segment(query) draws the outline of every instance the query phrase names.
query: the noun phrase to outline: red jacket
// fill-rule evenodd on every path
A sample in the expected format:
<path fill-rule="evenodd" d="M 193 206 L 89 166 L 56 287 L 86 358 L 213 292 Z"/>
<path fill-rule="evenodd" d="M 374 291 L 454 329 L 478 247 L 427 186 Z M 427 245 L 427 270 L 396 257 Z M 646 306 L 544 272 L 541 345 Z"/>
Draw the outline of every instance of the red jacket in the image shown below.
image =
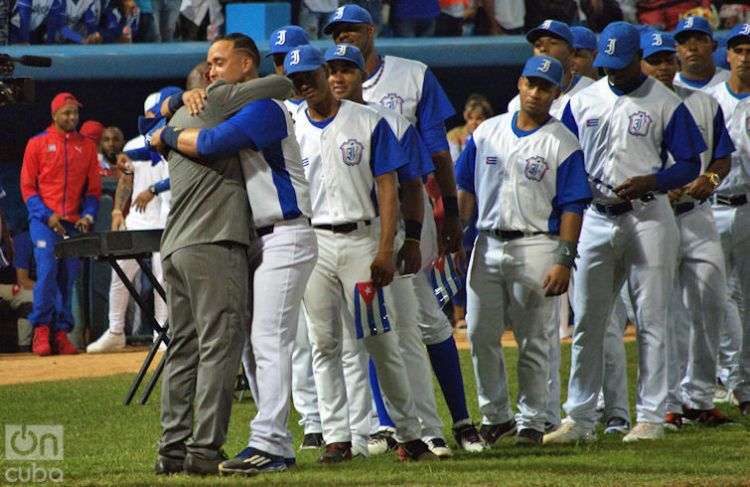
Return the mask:
<path fill-rule="evenodd" d="M 98 208 L 98 200 L 101 194 L 101 183 L 95 143 L 77 132 L 63 133 L 52 124 L 47 130 L 29 140 L 26 147 L 21 174 L 21 191 L 31 216 L 46 222 L 53 212 L 62 216 L 64 220 L 74 223 L 81 217 L 81 213 L 95 218 Z"/>

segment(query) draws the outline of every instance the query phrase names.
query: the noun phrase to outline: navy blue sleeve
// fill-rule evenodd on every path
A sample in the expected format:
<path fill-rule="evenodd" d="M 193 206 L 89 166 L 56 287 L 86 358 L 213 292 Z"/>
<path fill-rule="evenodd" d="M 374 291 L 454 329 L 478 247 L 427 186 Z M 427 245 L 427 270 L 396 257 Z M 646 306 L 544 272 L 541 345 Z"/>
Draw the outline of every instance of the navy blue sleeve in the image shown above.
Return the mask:
<path fill-rule="evenodd" d="M 730 156 L 736 149 L 731 139 L 726 126 L 722 108 L 718 105 L 713 124 L 713 150 L 711 159 L 712 161 Z"/>
<path fill-rule="evenodd" d="M 286 138 L 288 134 L 285 115 L 280 106 L 272 100 L 265 99 L 251 102 L 246 105 L 230 118 L 214 128 L 202 129 L 199 134 L 197 142 L 197 151 L 201 156 L 210 157 L 235 153 L 242 149 L 262 150 L 267 147 Z"/>
<path fill-rule="evenodd" d="M 566 106 L 563 112 L 562 116 L 561 121 L 576 137 L 576 138 L 580 139 L 577 123 L 571 109 L 570 100 Z"/>
<path fill-rule="evenodd" d="M 13 246 L 14 250 L 13 267 L 17 269 L 22 269 L 31 270 L 32 266 L 33 248 L 29 233 L 28 231 L 19 234 L 13 237 Z"/>
<path fill-rule="evenodd" d="M 420 137 L 414 126 L 410 126 L 404 134 L 400 143 L 409 163 L 398 170 L 398 177 L 400 182 L 405 182 L 428 175 L 435 170 L 430 154 Z"/>
<path fill-rule="evenodd" d="M 83 16 L 83 21 L 86 27 L 87 33 L 89 35 L 94 33 L 98 31 L 98 19 L 95 13 L 95 4 L 93 1 L 86 11 Z"/>
<path fill-rule="evenodd" d="M 449 147 L 446 136 L 445 120 L 453 116 L 455 111 L 442 88 L 432 72 L 427 68 L 424 77 L 421 98 L 418 103 L 417 110 L 417 127 L 423 140 L 431 154 L 443 151 L 448 151 Z"/>
<path fill-rule="evenodd" d="M 457 161 L 455 169 L 457 185 L 459 189 L 475 194 L 475 186 L 474 182 L 475 178 L 476 152 L 476 146 L 472 136 L 467 140 L 466 144 Z"/>
<path fill-rule="evenodd" d="M 15 6 L 14 15 L 19 15 L 19 27 L 12 30 L 17 34 L 11 39 L 11 43 L 28 43 L 30 35 L 29 31 L 30 27 L 31 13 L 32 7 L 31 0 L 18 0 Z"/>
<path fill-rule="evenodd" d="M 693 180 L 699 173 L 701 164 L 700 155 L 707 147 L 701 133 L 688 109 L 681 103 L 675 110 L 664 131 L 663 138 L 663 146 L 674 158 L 675 164 L 668 168 L 660 171 L 656 175 L 658 191 L 666 191 L 683 186 Z"/>
<path fill-rule="evenodd" d="M 132 160 L 140 161 L 145 160 L 150 160 L 151 153 L 151 149 L 145 146 L 135 149 L 131 149 L 124 151 L 125 155 Z"/>
<path fill-rule="evenodd" d="M 370 162 L 372 172 L 375 177 L 378 177 L 389 172 L 395 171 L 407 164 L 407 158 L 398 142 L 389 125 L 385 119 L 380 119 L 371 135 L 370 146 L 371 161 Z"/>
<path fill-rule="evenodd" d="M 154 184 L 154 187 L 156 194 L 159 194 L 166 191 L 170 190 L 171 186 L 171 183 L 170 178 L 166 178 L 162 180 L 161 180 Z"/>
<path fill-rule="evenodd" d="M 554 203 L 561 212 L 570 212 L 582 215 L 585 208 L 592 199 L 592 195 L 585 167 L 583 154 L 580 149 L 575 151 L 559 165 L 557 170 L 556 187 L 556 194 Z"/>

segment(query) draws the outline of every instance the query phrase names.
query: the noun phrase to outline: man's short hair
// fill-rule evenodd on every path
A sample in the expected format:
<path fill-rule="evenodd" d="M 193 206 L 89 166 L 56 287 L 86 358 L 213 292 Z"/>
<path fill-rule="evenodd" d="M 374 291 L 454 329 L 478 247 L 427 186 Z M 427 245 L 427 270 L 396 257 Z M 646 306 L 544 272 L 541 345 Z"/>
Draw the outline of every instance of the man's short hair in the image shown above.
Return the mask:
<path fill-rule="evenodd" d="M 190 90 L 198 88 L 206 88 L 209 83 L 207 75 L 207 63 L 204 61 L 195 66 L 191 71 L 188 76 L 186 82 L 186 89 Z"/>
<path fill-rule="evenodd" d="M 244 34 L 238 33 L 230 33 L 216 38 L 212 43 L 212 45 L 221 41 L 228 41 L 233 43 L 233 48 L 245 51 L 250 55 L 256 67 L 260 67 L 260 54 L 256 44 L 252 38 Z"/>

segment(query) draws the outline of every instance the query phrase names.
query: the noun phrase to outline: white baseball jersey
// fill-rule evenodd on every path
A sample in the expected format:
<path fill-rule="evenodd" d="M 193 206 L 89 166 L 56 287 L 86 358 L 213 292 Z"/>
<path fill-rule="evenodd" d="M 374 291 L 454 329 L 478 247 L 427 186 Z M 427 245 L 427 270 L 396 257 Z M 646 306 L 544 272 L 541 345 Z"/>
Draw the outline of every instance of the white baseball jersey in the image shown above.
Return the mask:
<path fill-rule="evenodd" d="M 90 14 L 92 23 L 98 24 L 101 14 L 101 4 L 99 0 L 65 0 L 66 23 L 71 29 L 84 36 L 88 34 L 89 24 L 88 26 L 86 16 Z"/>
<path fill-rule="evenodd" d="M 586 76 L 574 75 L 567 91 L 561 93 L 559 97 L 553 101 L 551 108 L 549 113 L 555 118 L 560 119 L 565 107 L 572 96 L 594 83 L 594 80 Z M 517 95 L 508 103 L 507 112 L 512 113 L 520 110 L 520 95 Z"/>
<path fill-rule="evenodd" d="M 416 61 L 393 56 L 384 56 L 379 67 L 363 84 L 363 97 L 365 101 L 382 105 L 400 114 L 417 127 L 424 142 L 432 154 L 449 149 L 445 134 L 444 121 L 454 115 L 454 110 L 435 77 L 425 64 Z"/>
<path fill-rule="evenodd" d="M 343 99 L 337 113 L 332 119 L 320 122 L 310 120 L 306 110 L 300 110 L 295 114 L 296 134 L 301 149 L 302 161 L 310 187 L 313 225 L 328 224 L 341 224 L 374 219 L 378 214 L 374 185 L 376 177 L 395 170 L 406 164 L 406 158 L 387 122 L 373 109 Z"/>
<path fill-rule="evenodd" d="M 678 161 L 690 162 L 707 148 L 693 118 L 678 96 L 661 83 L 650 77 L 644 77 L 640 85 L 625 96 L 616 88 L 610 85 L 606 77 L 573 96 L 563 112 L 562 121 L 579 139 L 584 155 L 587 171 L 591 180 L 594 199 L 600 202 L 609 203 L 621 201 L 612 189 L 632 177 L 659 173 L 667 164 L 667 151 Z M 657 175 L 661 189 L 668 189 L 672 176 L 677 169 L 673 167 L 662 175 Z"/>
<path fill-rule="evenodd" d="M 284 100 L 283 102 L 289 112 L 292 114 L 296 113 L 301 107 L 306 106 L 305 99 L 290 99 L 292 98 Z"/>
<path fill-rule="evenodd" d="M 707 91 L 711 88 L 728 80 L 730 76 L 730 71 L 716 66 L 716 70 L 713 76 L 709 80 L 694 81 L 683 77 L 681 73 L 677 72 L 672 83 L 676 86 L 693 90 Z"/>
<path fill-rule="evenodd" d="M 577 140 L 563 124 L 552 116 L 543 126 L 531 131 L 523 131 L 517 127 L 517 113 L 507 113 L 488 119 L 478 127 L 456 163 L 457 182 L 461 189 L 476 195 L 478 216 L 476 226 L 478 230 L 516 230 L 526 232 L 540 232 L 559 233 L 561 211 L 574 211 L 581 214 L 592 197 L 584 167 L 583 154 Z"/>
<path fill-rule="evenodd" d="M 746 94 L 733 93 L 727 82 L 715 86 L 705 91 L 717 101 L 722 108 L 727 128 L 736 149 L 732 156 L 732 163 L 730 172 L 717 189 L 716 193 L 727 195 L 750 192 L 750 142 L 747 137 L 750 132 L 750 97 Z"/>
<path fill-rule="evenodd" d="M 28 31 L 35 31 L 43 22 L 47 20 L 50 13 L 53 9 L 53 4 L 57 4 L 60 0 L 18 0 L 15 4 L 11 15 L 10 24 L 14 29 L 20 29 L 22 22 L 22 11 L 26 10 L 30 12 L 28 26 Z M 21 40 L 27 41 L 26 38 Z M 24 16 L 27 13 L 23 12 Z"/>
<path fill-rule="evenodd" d="M 166 163 L 162 160 L 155 166 L 150 160 L 131 160 L 133 172 L 133 185 L 132 192 L 133 198 L 153 185 L 169 176 Z M 144 212 L 139 212 L 132 205 L 124 223 L 128 230 L 138 230 L 163 228 L 165 223 L 162 217 L 162 208 L 163 200 L 160 195 L 151 200 L 147 205 Z M 122 151 L 131 151 L 144 148 L 146 144 L 143 136 L 137 136 L 126 143 Z"/>

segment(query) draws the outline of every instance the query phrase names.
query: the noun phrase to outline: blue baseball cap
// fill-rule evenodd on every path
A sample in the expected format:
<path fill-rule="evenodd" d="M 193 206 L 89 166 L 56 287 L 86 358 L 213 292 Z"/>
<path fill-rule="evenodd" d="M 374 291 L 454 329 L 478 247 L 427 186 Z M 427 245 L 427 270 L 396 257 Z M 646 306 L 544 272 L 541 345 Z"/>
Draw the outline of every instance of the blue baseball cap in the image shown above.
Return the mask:
<path fill-rule="evenodd" d="M 549 56 L 532 56 L 525 64 L 521 76 L 529 78 L 533 77 L 537 78 L 541 78 L 559 87 L 562 85 L 563 69 L 562 64 L 556 59 Z"/>
<path fill-rule="evenodd" d="M 373 25 L 373 21 L 369 12 L 365 9 L 357 5 L 348 4 L 337 8 L 331 15 L 323 31 L 326 34 L 331 34 L 334 25 L 341 23 L 349 23 Z"/>
<path fill-rule="evenodd" d="M 682 34 L 694 32 L 702 33 L 712 38 L 713 38 L 713 31 L 707 19 L 701 16 L 691 16 L 683 18 L 679 21 L 676 29 L 673 34 L 676 41 L 678 42 Z"/>
<path fill-rule="evenodd" d="M 714 63 L 717 67 L 729 70 L 730 66 L 727 60 L 727 47 L 719 47 L 714 51 L 713 56 L 712 54 Z"/>
<path fill-rule="evenodd" d="M 644 32 L 641 36 L 641 42 L 640 46 L 643 51 L 643 58 L 645 59 L 659 52 L 667 52 L 676 53 L 675 40 L 673 36 L 667 33 L 655 30 L 652 31 Z"/>
<path fill-rule="evenodd" d="M 733 28 L 731 29 L 727 38 L 727 46 L 731 48 L 736 42 L 744 39 L 746 41 L 750 40 L 750 24 L 746 23 L 738 24 Z"/>
<path fill-rule="evenodd" d="M 593 31 L 586 27 L 580 26 L 575 26 L 570 28 L 572 36 L 573 42 L 572 44 L 575 49 L 586 49 L 594 51 L 597 49 L 597 40 L 596 35 Z"/>
<path fill-rule="evenodd" d="M 622 69 L 632 62 L 633 58 L 640 50 L 640 40 L 638 30 L 632 25 L 626 22 L 618 21 L 609 24 L 599 36 L 597 54 L 593 66 L 599 68 Z"/>
<path fill-rule="evenodd" d="M 321 67 L 324 63 L 324 59 L 319 50 L 311 45 L 302 45 L 294 48 L 288 52 L 284 60 L 284 71 L 285 75 L 290 75 L 296 73 L 314 71 Z"/>
<path fill-rule="evenodd" d="M 288 25 L 275 30 L 270 37 L 270 52 L 266 55 L 269 56 L 275 54 L 285 54 L 295 47 L 306 45 L 310 43 L 308 36 L 305 30 L 298 26 L 292 25 Z"/>
<path fill-rule="evenodd" d="M 547 19 L 538 26 L 527 33 L 526 38 L 528 42 L 533 44 L 538 38 L 545 36 L 550 36 L 565 40 L 568 44 L 573 45 L 573 36 L 570 27 L 565 23 L 557 20 Z"/>
<path fill-rule="evenodd" d="M 325 61 L 328 62 L 338 60 L 348 61 L 355 64 L 357 68 L 363 71 L 365 70 L 365 65 L 363 56 L 358 48 L 350 44 L 338 44 L 327 49 L 324 56 Z"/>

